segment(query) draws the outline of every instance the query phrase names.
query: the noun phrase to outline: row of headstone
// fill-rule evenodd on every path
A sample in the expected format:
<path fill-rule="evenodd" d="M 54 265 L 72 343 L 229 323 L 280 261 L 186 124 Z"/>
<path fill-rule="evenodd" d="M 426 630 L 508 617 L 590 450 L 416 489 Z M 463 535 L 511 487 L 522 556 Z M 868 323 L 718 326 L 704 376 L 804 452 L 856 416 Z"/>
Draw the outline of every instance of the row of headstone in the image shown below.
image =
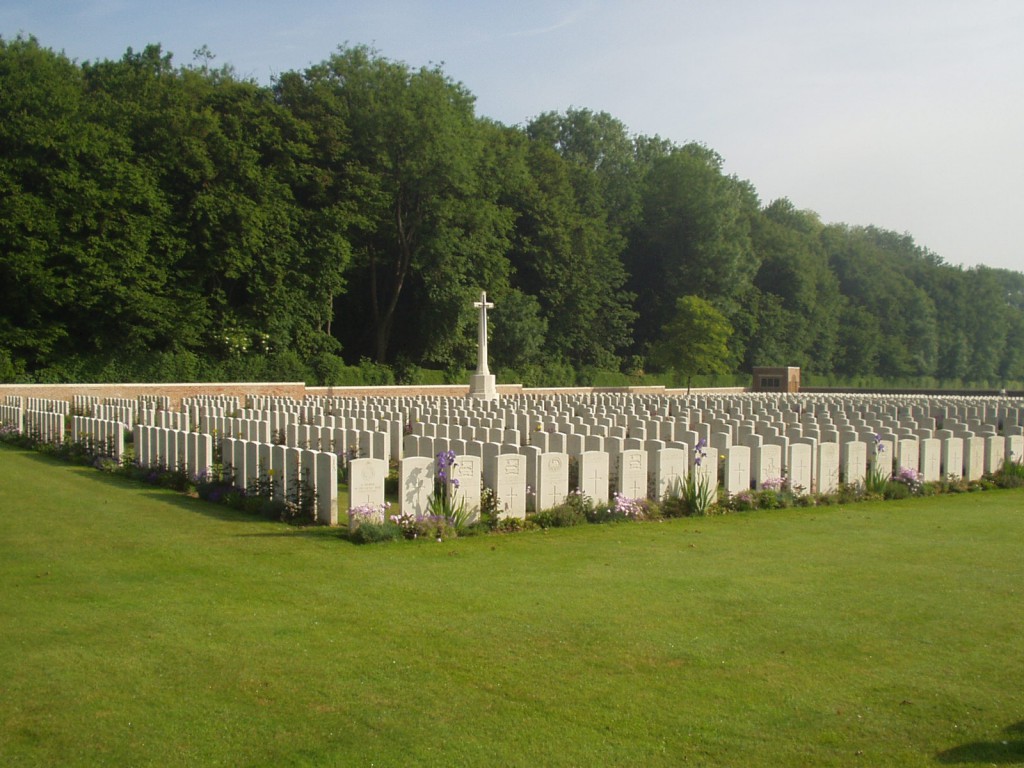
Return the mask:
<path fill-rule="evenodd" d="M 138 408 L 133 405 L 113 404 L 95 404 L 87 413 L 93 418 L 121 422 L 126 425 L 134 426 L 137 422 Z"/>
<path fill-rule="evenodd" d="M 19 405 L 7 404 L 0 405 L 0 427 L 3 427 L 14 430 L 20 434 L 24 432 L 24 409 Z"/>
<path fill-rule="evenodd" d="M 65 413 L 57 411 L 40 411 L 28 409 L 24 412 L 22 433 L 32 436 L 44 443 L 53 444 L 62 444 L 65 437 Z"/>
<path fill-rule="evenodd" d="M 33 411 L 55 413 L 66 415 L 70 414 L 71 407 L 69 402 L 65 400 L 58 400 L 34 397 L 25 398 L 25 407 L 27 411 Z"/>
<path fill-rule="evenodd" d="M 94 416 L 93 408 L 100 403 L 99 397 L 93 396 L 76 394 L 72 396 L 71 405 L 71 413 L 78 415 L 87 415 Z"/>
<path fill-rule="evenodd" d="M 338 524 L 338 459 L 333 453 L 238 439 L 229 437 L 221 440 L 223 478 L 241 490 L 252 491 L 267 487 L 272 498 L 279 501 L 299 499 L 303 494 L 313 492 L 316 497 L 316 515 L 319 522 L 330 525 Z M 380 462 L 382 468 L 379 474 L 381 499 L 382 503 L 386 465 Z M 209 440 L 210 435 L 201 435 Z"/>
<path fill-rule="evenodd" d="M 133 438 L 136 464 L 143 468 L 157 468 L 173 472 L 184 471 L 191 480 L 198 481 L 208 477 L 214 460 L 212 436 L 198 433 L 140 424 L 136 424 L 133 430 Z"/>
<path fill-rule="evenodd" d="M 126 427 L 124 423 L 105 419 L 79 416 L 71 416 L 71 438 L 73 442 L 86 444 L 91 450 L 99 455 L 110 457 L 120 462 L 124 453 L 124 439 Z"/>
<path fill-rule="evenodd" d="M 150 426 L 182 431 L 190 431 L 190 420 L 188 411 L 176 411 L 143 407 L 137 412 L 135 423 Z"/>
<path fill-rule="evenodd" d="M 861 485 L 872 471 L 885 481 L 904 469 L 919 474 L 924 481 L 933 482 L 945 478 L 974 480 L 1001 467 L 1004 456 L 1020 455 L 1024 447 L 1024 436 L 973 438 L 945 437 L 919 440 L 903 439 L 897 447 L 884 441 L 810 444 L 793 443 L 784 455 L 780 446 L 770 444 L 754 447 L 733 445 L 723 453 L 720 474 L 718 450 L 706 446 L 689 458 L 686 446 L 655 451 L 652 468 L 648 451 L 629 448 L 616 455 L 617 470 L 612 474 L 609 453 L 589 450 L 575 457 L 578 462 L 578 489 L 569 488 L 569 454 L 541 452 L 533 445 L 514 453 L 509 446 L 497 446 L 485 456 L 458 455 L 456 475 L 470 505 L 480 500 L 472 490 L 482 485 L 495 491 L 501 513 L 516 516 L 561 504 L 572 490 L 578 490 L 598 503 L 608 502 L 610 489 L 627 498 L 663 498 L 677 491 L 690 472 L 697 472 L 713 489 L 721 482 L 727 494 L 734 495 L 751 489 L 778 488 L 785 482 L 796 494 L 836 492 L 841 482 Z M 416 515 L 425 511 L 434 486 L 434 459 L 409 455 L 400 462 L 400 492 L 402 511 Z M 367 473 L 362 488 L 368 499 L 383 499 L 383 477 Z M 528 489 L 532 489 L 533 500 L 527 502 Z"/>

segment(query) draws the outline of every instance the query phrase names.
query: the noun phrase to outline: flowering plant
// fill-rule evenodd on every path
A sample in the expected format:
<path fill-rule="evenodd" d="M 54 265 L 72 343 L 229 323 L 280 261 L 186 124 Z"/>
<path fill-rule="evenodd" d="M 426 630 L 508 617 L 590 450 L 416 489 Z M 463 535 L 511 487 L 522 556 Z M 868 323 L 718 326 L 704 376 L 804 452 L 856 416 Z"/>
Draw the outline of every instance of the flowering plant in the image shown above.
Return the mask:
<path fill-rule="evenodd" d="M 716 484 L 712 484 L 708 475 L 699 471 L 706 454 L 707 440 L 701 437 L 694 449 L 694 465 L 682 487 L 682 494 L 684 502 L 690 514 L 701 515 L 707 514 L 716 498 Z"/>
<path fill-rule="evenodd" d="M 431 515 L 448 520 L 458 530 L 464 528 L 470 521 L 470 512 L 465 505 L 465 499 L 458 499 L 459 479 L 453 476 L 453 470 L 457 465 L 455 452 L 451 450 L 438 452 L 435 460 L 436 472 L 433 492 L 428 501 L 428 505 Z"/>
<path fill-rule="evenodd" d="M 911 494 L 916 495 L 921 493 L 923 485 L 923 476 L 916 470 L 909 468 L 901 467 L 899 471 L 893 478 L 893 482 L 901 483 L 907 486 Z"/>
<path fill-rule="evenodd" d="M 615 491 L 613 498 L 613 512 L 617 515 L 630 519 L 638 520 L 644 518 L 646 514 L 644 499 L 636 498 L 629 498 Z"/>
<path fill-rule="evenodd" d="M 446 518 L 430 515 L 413 515 L 409 513 L 403 513 L 399 515 L 390 515 L 389 520 L 400 528 L 405 539 L 434 538 L 438 541 L 454 536 L 455 532 L 450 521 Z"/>
<path fill-rule="evenodd" d="M 865 479 L 865 487 L 867 491 L 875 493 L 882 493 L 891 478 L 891 464 L 890 471 L 886 471 L 882 456 L 885 452 L 885 445 L 880 434 L 875 434 L 873 437 L 872 458 L 870 470 Z"/>
<path fill-rule="evenodd" d="M 391 506 L 390 502 L 385 502 L 379 505 L 365 504 L 350 508 L 348 512 L 350 524 L 350 528 L 354 529 L 364 522 L 369 523 L 380 523 L 384 521 L 387 511 Z"/>

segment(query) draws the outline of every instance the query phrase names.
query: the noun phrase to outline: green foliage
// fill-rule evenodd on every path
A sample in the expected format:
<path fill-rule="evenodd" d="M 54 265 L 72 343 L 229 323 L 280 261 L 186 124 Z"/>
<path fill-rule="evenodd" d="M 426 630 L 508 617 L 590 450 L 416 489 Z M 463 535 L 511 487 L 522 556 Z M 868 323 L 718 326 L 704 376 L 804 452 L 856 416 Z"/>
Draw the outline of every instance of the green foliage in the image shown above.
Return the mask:
<path fill-rule="evenodd" d="M 996 390 L 1024 380 L 1024 274 L 1007 270 L 953 267 L 905 235 L 869 227 L 827 224 L 783 198 L 762 206 L 751 184 L 723 172 L 724 160 L 710 147 L 632 135 L 616 117 L 583 109 L 544 113 L 523 126 L 507 127 L 474 115 L 474 96 L 437 66 L 411 67 L 363 46 L 345 47 L 302 72 L 284 72 L 267 88 L 212 63 L 212 52 L 200 50 L 192 66 L 178 66 L 157 43 L 114 60 L 79 63 L 21 36 L 0 42 L 0 362 L 0 382 L 286 380 L 330 385 L 463 380 L 475 361 L 476 316 L 471 303 L 481 288 L 494 300 L 491 360 L 502 381 L 535 385 L 632 384 L 646 362 L 689 379 L 700 373 L 748 373 L 753 365 L 799 365 L 807 375 L 892 382 L 912 379 L 981 384 Z M 688 296 L 707 303 L 727 338 L 681 322 L 678 303 Z M 683 361 L 684 347 L 706 341 L 713 347 Z"/>
<path fill-rule="evenodd" d="M 689 384 L 694 375 L 705 373 L 727 373 L 730 369 L 728 363 L 729 352 L 727 344 L 732 332 L 729 322 L 713 305 L 697 296 L 689 295 L 677 299 L 675 316 L 663 329 L 661 337 L 651 351 L 651 362 L 665 370 L 672 370 Z"/>
<path fill-rule="evenodd" d="M 376 522 L 364 521 L 349 536 L 350 540 L 358 544 L 367 544 L 391 541 L 399 541 L 405 538 L 401 526 L 391 521 Z"/>
<path fill-rule="evenodd" d="M 538 512 L 533 514 L 530 518 L 534 524 L 541 528 L 555 528 L 575 526 L 588 522 L 583 509 L 577 504 L 565 503 Z"/>
<path fill-rule="evenodd" d="M 995 473 L 994 481 L 999 487 L 1006 488 L 1017 488 L 1024 487 L 1024 462 L 1019 458 L 1015 459 L 1011 457 L 1006 457 L 999 471 Z"/>

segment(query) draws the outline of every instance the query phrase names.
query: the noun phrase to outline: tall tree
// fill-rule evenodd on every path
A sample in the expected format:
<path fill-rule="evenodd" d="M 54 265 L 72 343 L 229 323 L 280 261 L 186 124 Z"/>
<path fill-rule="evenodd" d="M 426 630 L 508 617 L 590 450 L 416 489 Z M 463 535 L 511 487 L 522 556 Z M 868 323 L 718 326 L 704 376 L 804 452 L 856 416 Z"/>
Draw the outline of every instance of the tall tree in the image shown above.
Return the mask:
<path fill-rule="evenodd" d="M 474 264 L 500 259 L 507 220 L 493 210 L 494 203 L 485 196 L 479 172 L 483 160 L 484 136 L 474 115 L 473 96 L 436 67 L 415 69 L 383 58 L 367 47 L 342 48 L 334 56 L 304 73 L 312 88 L 332 90 L 346 121 L 346 167 L 359 183 L 360 225 L 350 236 L 353 258 L 350 279 L 355 287 L 344 304 L 351 325 L 369 327 L 371 334 L 366 346 L 378 362 L 388 361 L 397 319 L 419 328 L 438 317 L 424 318 L 415 302 L 404 302 L 411 289 L 429 302 L 421 307 L 430 310 L 442 305 L 449 314 L 444 320 L 449 327 L 436 328 L 432 340 L 439 342 L 466 323 L 465 301 L 480 280 Z M 438 350 L 413 350 L 437 357 Z"/>
<path fill-rule="evenodd" d="M 521 189 L 515 205 L 519 214 L 510 258 L 515 272 L 514 285 L 525 293 L 536 296 L 548 328 L 548 353 L 556 359 L 568 361 L 577 369 L 585 367 L 618 368 L 618 353 L 629 341 L 629 328 L 634 316 L 630 296 L 622 290 L 625 274 L 617 250 L 618 239 L 610 230 L 603 214 L 590 212 L 580 200 L 580 188 L 587 177 L 543 141 L 530 141 L 527 155 L 529 179 Z"/>
<path fill-rule="evenodd" d="M 661 336 L 651 350 L 651 361 L 662 369 L 674 371 L 677 376 L 685 380 L 688 392 L 693 376 L 701 374 L 726 373 L 730 372 L 728 340 L 733 331 L 726 317 L 709 302 L 697 296 L 689 295 L 678 298 L 674 316 L 663 329 Z"/>
<path fill-rule="evenodd" d="M 628 287 L 637 294 L 637 304 L 643 310 L 635 328 L 638 348 L 653 341 L 674 312 L 676 299 L 687 294 L 701 296 L 729 314 L 737 309 L 736 299 L 749 287 L 758 263 L 750 238 L 750 222 L 757 210 L 756 196 L 747 184 L 721 174 L 722 160 L 717 154 L 700 145 L 690 144 L 655 159 L 645 178 L 641 221 L 635 230 L 625 260 L 631 279 Z"/>

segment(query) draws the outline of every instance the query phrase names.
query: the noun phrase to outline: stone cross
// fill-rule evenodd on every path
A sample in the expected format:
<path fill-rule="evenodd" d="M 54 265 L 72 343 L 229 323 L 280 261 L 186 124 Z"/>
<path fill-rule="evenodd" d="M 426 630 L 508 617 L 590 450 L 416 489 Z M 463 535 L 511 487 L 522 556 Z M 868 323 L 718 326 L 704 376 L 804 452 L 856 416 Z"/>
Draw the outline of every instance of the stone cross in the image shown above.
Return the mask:
<path fill-rule="evenodd" d="M 493 303 L 487 301 L 485 291 L 481 291 L 480 297 L 480 301 L 474 303 L 474 307 L 480 310 L 479 317 L 478 344 L 478 363 L 477 374 L 488 374 L 487 349 L 487 309 L 495 307 Z"/>

